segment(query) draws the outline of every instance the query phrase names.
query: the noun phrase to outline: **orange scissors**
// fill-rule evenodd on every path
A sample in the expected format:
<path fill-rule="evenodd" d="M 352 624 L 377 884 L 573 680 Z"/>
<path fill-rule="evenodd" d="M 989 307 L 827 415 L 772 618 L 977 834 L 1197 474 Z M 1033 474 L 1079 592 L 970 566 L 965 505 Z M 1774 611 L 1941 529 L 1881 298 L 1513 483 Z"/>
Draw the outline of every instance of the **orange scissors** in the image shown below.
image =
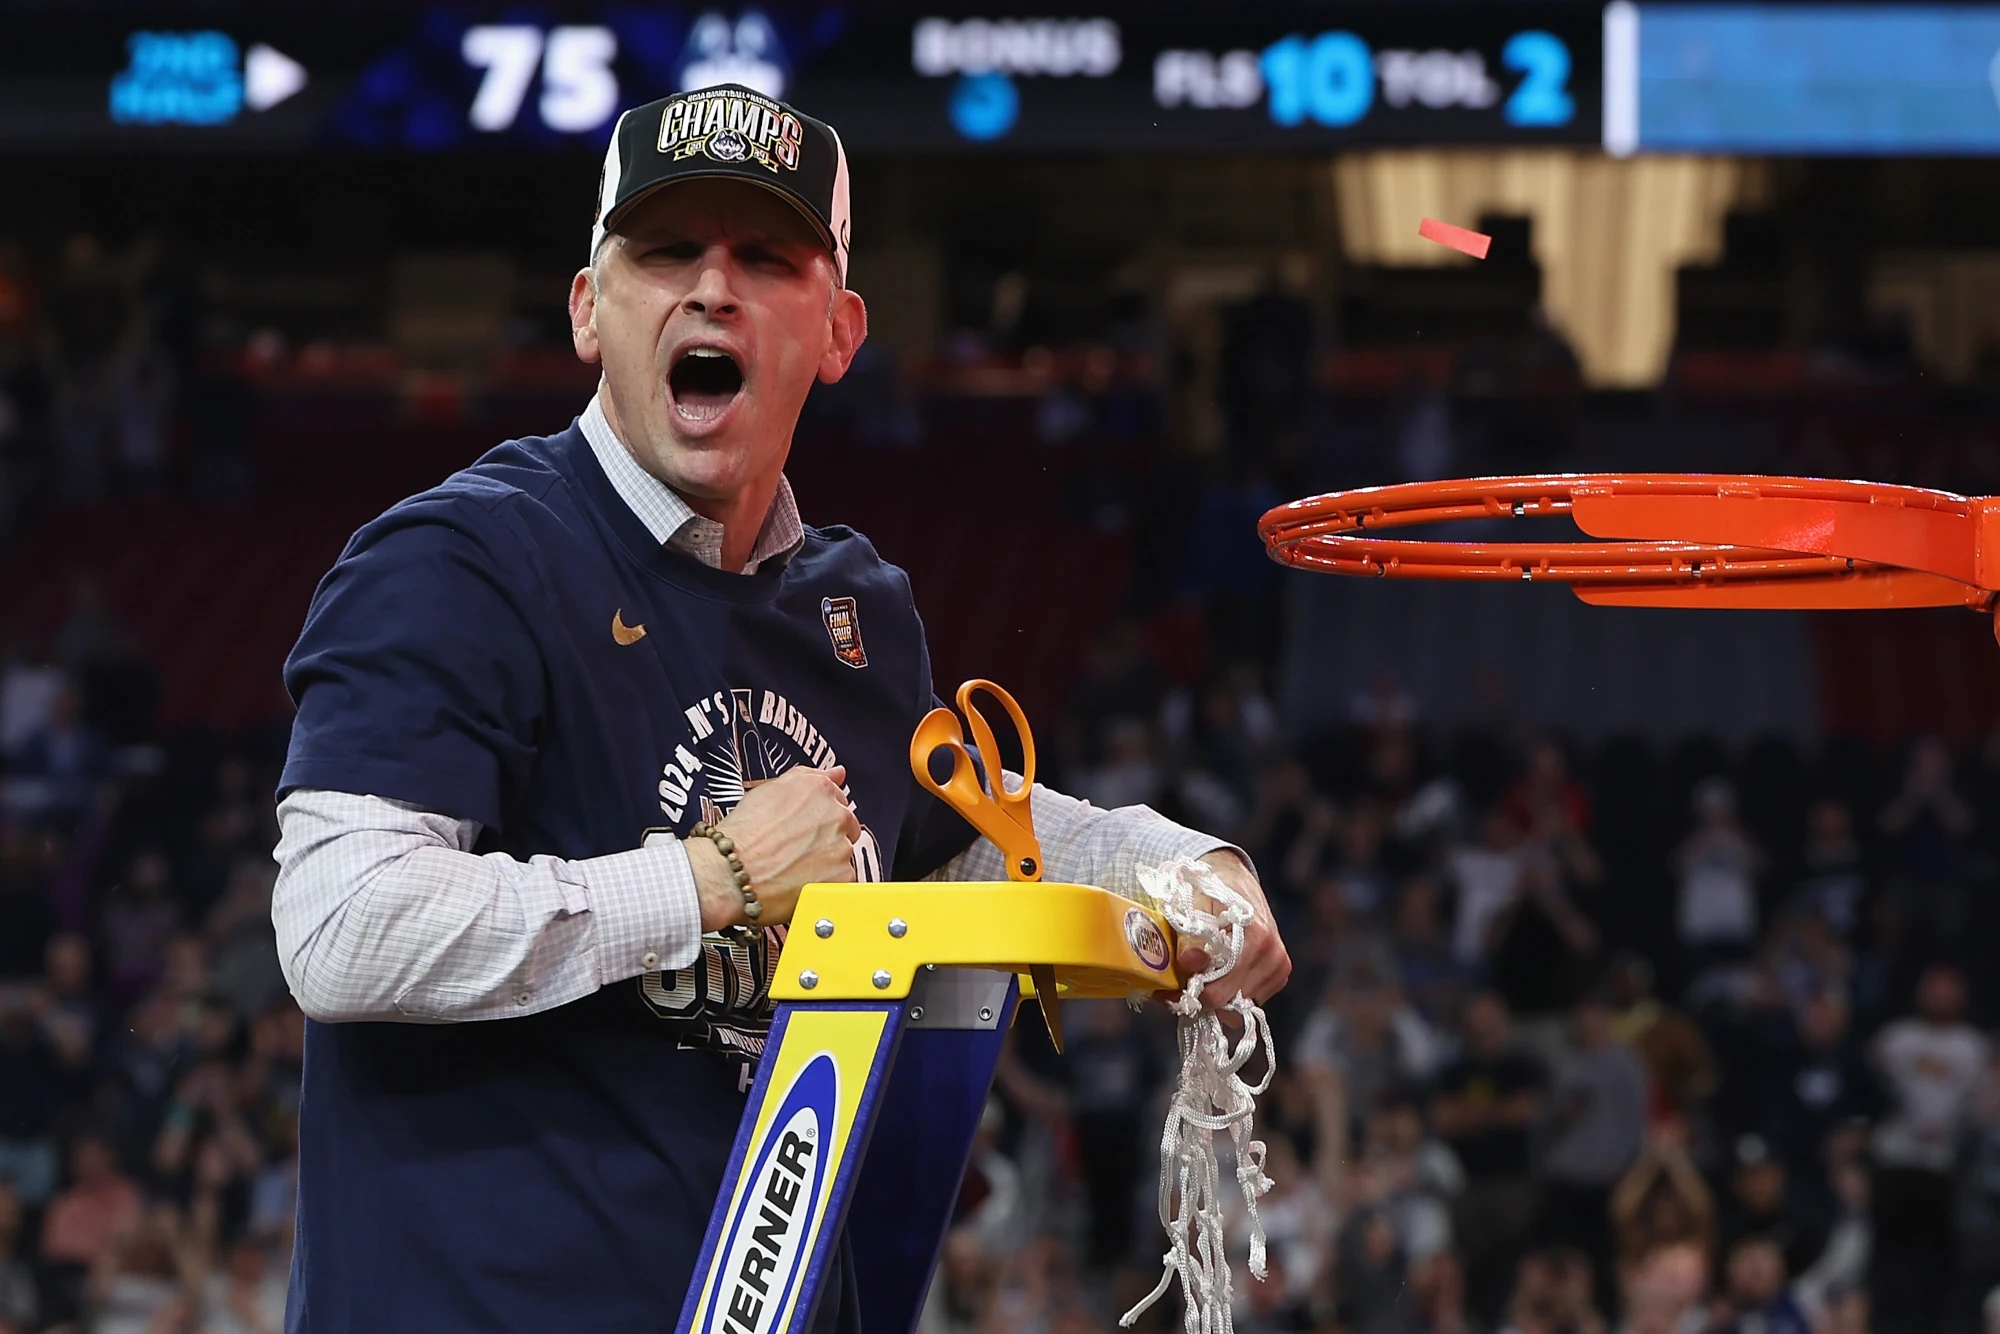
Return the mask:
<path fill-rule="evenodd" d="M 991 681 L 973 678 L 960 686 L 954 697 L 987 768 L 991 791 L 981 784 L 957 716 L 949 708 L 935 708 L 920 721 L 909 748 L 912 770 L 921 784 L 960 813 L 1002 852 L 1010 881 L 1038 882 L 1042 875 L 1041 849 L 1033 828 L 1030 794 L 1034 783 L 1036 755 L 1031 731 L 1021 708 L 1009 693 Z M 1022 743 L 1022 784 L 1017 791 L 1007 792 L 999 764 L 999 751 L 992 728 L 973 700 L 981 691 L 1000 702 Z M 1064 1047 L 1053 966 L 1031 965 L 1030 972 L 1051 1038 L 1058 1052 Z M 942 783 L 932 775 L 931 760 L 940 748 L 951 756 L 952 771 Z"/>

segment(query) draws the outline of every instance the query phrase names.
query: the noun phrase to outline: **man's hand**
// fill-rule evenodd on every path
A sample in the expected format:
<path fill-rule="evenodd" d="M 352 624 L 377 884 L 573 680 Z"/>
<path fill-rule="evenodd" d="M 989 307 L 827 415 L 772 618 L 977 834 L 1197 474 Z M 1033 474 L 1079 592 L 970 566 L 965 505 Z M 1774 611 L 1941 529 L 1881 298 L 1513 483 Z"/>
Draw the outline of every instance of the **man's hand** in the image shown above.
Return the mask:
<path fill-rule="evenodd" d="M 851 881 L 853 844 L 860 834 L 860 824 L 841 788 L 845 778 L 844 766 L 823 770 L 801 766 L 753 787 L 717 829 L 731 839 L 761 908 L 757 927 L 788 923 L 804 884 Z M 700 899 L 703 930 L 712 931 L 749 922 L 729 865 L 711 839 L 688 839 L 687 848 Z"/>
<path fill-rule="evenodd" d="M 1261 1006 L 1286 985 L 1291 971 L 1291 962 L 1257 878 L 1241 857 L 1225 849 L 1204 856 L 1199 860 L 1250 903 L 1256 915 L 1245 925 L 1243 949 L 1235 968 L 1203 989 L 1203 1002 L 1210 1009 L 1220 1009 L 1240 993 Z M 1208 954 L 1196 946 L 1183 947 L 1176 962 L 1183 977 L 1201 972 L 1211 965 Z M 1196 892 L 1196 907 L 1214 913 L 1220 907 L 1211 898 Z"/>

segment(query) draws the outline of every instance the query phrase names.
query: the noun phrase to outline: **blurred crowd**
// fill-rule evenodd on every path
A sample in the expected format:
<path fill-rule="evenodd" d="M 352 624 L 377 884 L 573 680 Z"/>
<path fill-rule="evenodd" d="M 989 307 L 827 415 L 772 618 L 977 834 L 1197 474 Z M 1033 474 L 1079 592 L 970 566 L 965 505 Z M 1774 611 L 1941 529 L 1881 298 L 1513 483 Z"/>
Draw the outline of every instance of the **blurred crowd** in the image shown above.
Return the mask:
<path fill-rule="evenodd" d="M 1105 807 L 1141 802 L 1242 845 L 1263 874 L 1297 967 L 1272 1011 L 1281 1065 L 1258 1122 L 1267 1147 L 1269 1279 L 1246 1274 L 1247 1214 L 1232 1219 L 1237 1329 L 1247 1334 L 1966 1334 L 2000 1325 L 2000 1078 L 1988 1033 L 2000 1019 L 2000 801 L 2000 739 L 1963 753 L 1926 738 L 1887 754 L 1851 744 L 1572 742 L 1491 717 L 1479 726 L 1437 727 L 1391 684 L 1351 702 L 1342 727 L 1293 736 L 1269 695 L 1283 629 L 1279 576 L 1254 537 L 1255 517 L 1323 472 L 1348 482 L 1548 466 L 1604 445 L 1554 391 L 1510 405 L 1495 386 L 1545 381 L 1568 357 L 1547 331 L 1461 363 L 1448 390 L 1416 380 L 1374 409 L 1333 403 L 1315 360 L 1328 338 L 1307 303 L 1276 280 L 1219 315 L 1207 354 L 1129 301 L 1082 322 L 1110 358 L 1042 391 L 1032 421 L 1042 447 L 1075 444 L 1062 502 L 1075 525 L 1129 532 L 1141 619 L 1115 621 L 1090 644 L 1043 762 L 1050 780 Z M 91 583 L 80 581 L 54 634 L 26 638 L 0 603 L 0 1334 L 277 1334 L 290 1251 L 302 1021 L 284 988 L 270 922 L 272 798 L 286 727 L 229 738 L 156 734 L 154 666 Z M 1057 1055 L 1031 1017 L 1014 1031 L 923 1319 L 926 1334 L 1105 1331 L 1158 1277 L 1157 1142 L 1176 1049 L 1163 1011 L 1074 1004 L 1067 1054 Z M 77 237 L 30 284 L 0 243 L 0 547 L 48 505 L 163 488 L 218 498 L 250 491 L 248 388 L 216 370 L 188 271 L 143 244 L 114 250 Z M 806 422 L 862 448 L 914 448 L 928 427 L 899 366 L 881 357 L 814 403 Z M 1066 342 L 1062 311 L 1002 274 L 940 355 L 1034 365 Z M 1922 481 L 1991 480 L 2000 456 L 1977 434 Z M 1141 1328 L 1175 1327 L 1162 1307 Z"/>
<path fill-rule="evenodd" d="M 304 1021 L 285 990 L 271 924 L 274 754 L 255 737 L 227 751 L 196 737 L 161 746 L 151 738 L 152 676 L 143 654 L 83 583 L 51 645 L 11 641 L 0 655 L 0 1334 L 55 1330 L 117 1334 L 277 1334 L 281 1327 L 294 1209 L 296 1118 Z"/>
<path fill-rule="evenodd" d="M 1773 742 L 1739 753 L 1695 743 L 1661 755 L 1629 740 L 1583 749 L 1529 731 L 1427 728 L 1393 688 L 1354 702 L 1348 725 L 1320 738 L 1287 739 L 1252 661 L 1174 686 L 1128 625 L 1106 633 L 1072 699 L 1063 782 L 1102 805 L 1139 801 L 1236 839 L 1258 862 L 1298 968 L 1273 1010 L 1281 1066 L 1258 1123 L 1274 1187 L 1260 1208 L 1271 1251 L 1265 1283 L 1247 1276 L 1248 1215 L 1233 1219 L 1236 1329 L 1364 1334 L 1938 1334 L 2000 1329 L 2000 1064 L 1989 1036 L 2000 1000 L 1981 966 L 2000 945 L 2000 916 L 1990 903 L 2000 840 L 2000 744 L 1963 757 L 1929 738 L 1892 757 L 1836 746 L 1810 756 Z M 1068 1054 L 1057 1058 L 1032 1020 L 1017 1027 L 925 1318 L 928 1334 L 1103 1329 L 1156 1279 L 1158 1130 L 1177 1058 L 1167 1017 L 1098 1001 L 1074 1006 Z"/>
<path fill-rule="evenodd" d="M 1049 747 L 1051 779 L 1103 806 L 1139 802 L 1237 841 L 1259 865 L 1297 963 L 1292 986 L 1272 1007 L 1281 1067 L 1259 1114 L 1274 1188 L 1260 1207 L 1271 1255 L 1266 1282 L 1244 1271 L 1248 1216 L 1233 1216 L 1238 1330 L 1392 1334 L 1970 1334 L 2000 1315 L 2000 1080 L 1988 1031 L 2000 1015 L 2000 988 L 1981 965 L 2000 946 L 2000 741 L 1961 754 L 1928 737 L 1889 755 L 1835 742 L 1812 754 L 1775 740 L 1735 749 L 1695 740 L 1664 750 L 1630 739 L 1583 746 L 1508 725 L 1430 727 L 1392 685 L 1351 701 L 1346 723 L 1321 735 L 1290 737 L 1267 693 L 1268 661 L 1231 652 L 1263 641 L 1253 604 L 1195 617 L 1213 666 L 1176 675 L 1156 624 L 1117 620 L 1092 643 Z M 13 641 L 0 664 L 0 1334 L 278 1331 L 292 1222 L 302 1021 L 279 972 L 269 912 L 282 725 L 232 741 L 152 735 L 146 658 L 85 582 L 50 642 Z M 1074 1004 L 1067 1054 L 1057 1056 L 1031 1017 L 1016 1028 L 963 1189 L 924 1324 L 928 1334 L 1102 1330 L 1156 1278 L 1158 1132 L 1177 1057 L 1164 1011 Z"/>

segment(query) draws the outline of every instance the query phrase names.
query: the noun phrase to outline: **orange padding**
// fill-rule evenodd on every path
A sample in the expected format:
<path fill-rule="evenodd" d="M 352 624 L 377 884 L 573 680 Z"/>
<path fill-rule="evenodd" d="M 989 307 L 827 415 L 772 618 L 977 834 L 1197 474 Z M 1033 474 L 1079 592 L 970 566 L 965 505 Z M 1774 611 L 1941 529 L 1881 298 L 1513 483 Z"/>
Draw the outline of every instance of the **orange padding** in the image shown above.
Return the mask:
<path fill-rule="evenodd" d="M 1587 602 L 1608 605 L 1831 608 L 1963 605 L 1991 609 L 2000 586 L 2000 500 L 1870 482 L 1735 475 L 1667 474 L 1569 474 L 1412 483 L 1332 493 L 1277 507 L 1263 517 L 1259 529 L 1273 558 L 1296 567 L 1378 577 L 1565 582 Z M 1462 543 L 1380 538 L 1373 532 L 1440 521 L 1561 515 L 1604 542 Z"/>

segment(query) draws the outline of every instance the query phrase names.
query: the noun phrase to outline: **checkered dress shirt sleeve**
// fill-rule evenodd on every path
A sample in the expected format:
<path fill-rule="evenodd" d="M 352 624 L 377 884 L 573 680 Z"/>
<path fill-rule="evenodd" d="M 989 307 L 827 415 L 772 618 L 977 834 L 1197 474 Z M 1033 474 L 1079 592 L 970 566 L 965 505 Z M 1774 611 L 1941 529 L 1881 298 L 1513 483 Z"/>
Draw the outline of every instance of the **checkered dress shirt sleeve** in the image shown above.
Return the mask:
<path fill-rule="evenodd" d="M 1135 898 L 1139 891 L 1136 868 L 1176 858 L 1194 859 L 1218 850 L 1230 850 L 1249 862 L 1248 854 L 1224 840 L 1181 826 L 1143 805 L 1104 809 L 1037 784 L 1032 788 L 1030 807 L 1041 848 L 1044 877 L 1050 881 L 1093 885 Z M 944 881 L 1007 881 L 1005 857 L 995 844 L 983 837 L 929 878 Z M 1009 770 L 1002 774 L 1009 792 L 1018 792 L 1023 778 Z"/>
<path fill-rule="evenodd" d="M 524 1015 L 560 1006 L 616 981 L 650 971 L 686 967 L 697 957 L 702 933 L 698 893 L 683 844 L 659 837 L 640 849 L 582 860 L 471 853 L 482 826 L 381 797 L 309 789 L 290 792 L 279 806 L 278 877 L 273 897 L 273 917 L 284 974 L 304 1012 L 321 1021 L 455 1022 Z"/>

